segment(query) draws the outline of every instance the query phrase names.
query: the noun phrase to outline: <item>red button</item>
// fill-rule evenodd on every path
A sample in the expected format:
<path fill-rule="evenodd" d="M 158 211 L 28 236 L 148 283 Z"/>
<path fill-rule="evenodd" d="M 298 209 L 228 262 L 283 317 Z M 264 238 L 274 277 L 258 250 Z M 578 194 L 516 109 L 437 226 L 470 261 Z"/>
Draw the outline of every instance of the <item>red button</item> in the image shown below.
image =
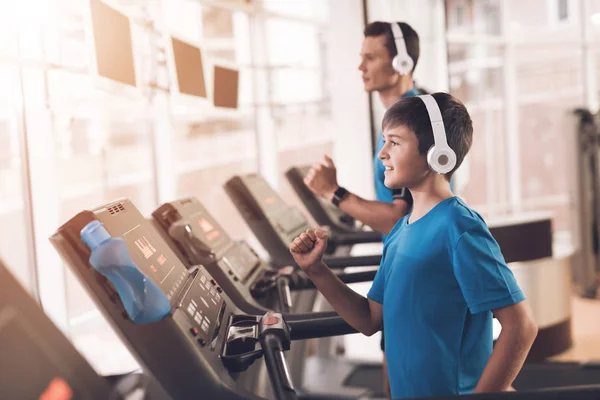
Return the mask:
<path fill-rule="evenodd" d="M 199 333 L 198 329 L 196 327 L 192 327 L 190 330 L 193 336 L 197 336 Z"/>
<path fill-rule="evenodd" d="M 273 316 L 266 316 L 263 320 L 263 324 L 268 326 L 277 324 L 279 321 L 279 319 L 277 317 Z"/>

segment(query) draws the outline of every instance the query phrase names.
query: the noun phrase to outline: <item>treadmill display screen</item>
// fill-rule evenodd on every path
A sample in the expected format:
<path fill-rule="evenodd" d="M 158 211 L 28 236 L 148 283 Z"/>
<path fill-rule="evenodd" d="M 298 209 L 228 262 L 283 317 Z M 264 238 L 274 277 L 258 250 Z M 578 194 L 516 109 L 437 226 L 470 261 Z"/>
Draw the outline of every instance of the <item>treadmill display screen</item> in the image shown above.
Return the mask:
<path fill-rule="evenodd" d="M 198 220 L 199 225 L 207 240 L 207 241 L 212 242 L 220 237 L 221 237 L 221 232 L 219 230 L 215 229 L 213 225 L 207 220 L 206 219 L 201 217 Z"/>
<path fill-rule="evenodd" d="M 249 275 L 253 272 L 255 268 L 260 262 L 260 260 L 247 243 L 244 242 L 231 248 L 224 257 L 223 255 L 222 262 L 240 281 L 244 282 Z"/>
<path fill-rule="evenodd" d="M 152 232 L 143 229 L 140 224 L 136 227 L 123 234 L 123 238 L 128 245 L 134 261 L 139 268 L 150 276 L 164 291 L 169 299 L 173 297 L 180 285 L 185 279 L 187 275 L 186 270 L 181 270 L 177 269 L 175 264 L 168 259 L 166 255 L 157 250 L 157 242 Z M 165 287 L 165 281 L 174 282 L 173 287 Z M 179 271 L 181 276 L 173 276 L 173 274 L 177 274 Z"/>

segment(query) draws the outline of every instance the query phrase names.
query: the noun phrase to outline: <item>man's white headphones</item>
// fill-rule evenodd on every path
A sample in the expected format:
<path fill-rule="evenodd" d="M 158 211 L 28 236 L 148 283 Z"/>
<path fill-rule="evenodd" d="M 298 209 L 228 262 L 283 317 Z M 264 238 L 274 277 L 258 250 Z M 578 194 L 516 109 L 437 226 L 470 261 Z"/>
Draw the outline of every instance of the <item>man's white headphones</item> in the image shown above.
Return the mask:
<path fill-rule="evenodd" d="M 434 139 L 434 144 L 429 150 L 427 154 L 427 161 L 431 169 L 435 172 L 441 174 L 446 174 L 452 171 L 456 164 L 456 154 L 450 147 L 447 142 L 446 134 L 441 112 L 437 103 L 433 96 L 427 94 L 418 96 L 422 100 L 426 107 L 431 123 Z"/>
<path fill-rule="evenodd" d="M 405 41 L 399 23 L 393 22 L 390 23 L 392 31 L 394 38 L 397 54 L 393 59 L 392 64 L 394 69 L 401 75 L 406 75 L 412 72 L 414 65 L 414 61 L 408 54 Z"/>

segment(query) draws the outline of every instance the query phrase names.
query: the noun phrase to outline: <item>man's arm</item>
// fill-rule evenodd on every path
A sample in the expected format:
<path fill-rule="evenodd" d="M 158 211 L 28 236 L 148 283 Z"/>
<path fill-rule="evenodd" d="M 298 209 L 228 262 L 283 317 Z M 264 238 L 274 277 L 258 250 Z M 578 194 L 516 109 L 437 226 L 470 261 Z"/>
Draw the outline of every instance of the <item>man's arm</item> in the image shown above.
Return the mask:
<path fill-rule="evenodd" d="M 374 230 L 384 234 L 388 234 L 394 226 L 398 220 L 408 213 L 409 209 L 408 203 L 404 200 L 395 198 L 392 204 L 386 202 L 366 200 L 350 192 L 347 197 L 340 202 L 339 206 L 341 210 L 350 215 L 357 220 L 369 226 Z M 323 164 L 314 165 L 305 178 L 304 182 L 313 193 L 330 201 L 333 199 L 334 192 L 339 188 L 337 181 L 337 171 L 332 159 L 325 155 L 325 160 Z"/>
<path fill-rule="evenodd" d="M 308 276 L 338 314 L 350 325 L 366 336 L 370 336 L 381 330 L 383 319 L 383 309 L 382 305 L 357 293 L 340 280 L 321 260 L 317 264 L 312 266 L 307 272 Z"/>
<path fill-rule="evenodd" d="M 511 385 L 525 362 L 526 357 L 537 335 L 538 328 L 530 317 L 529 309 L 526 300 L 513 305 L 492 311 L 502 326 L 502 330 L 487 365 L 473 393 L 498 392 L 512 390 Z"/>
<path fill-rule="evenodd" d="M 388 234 L 401 217 L 406 215 L 409 211 L 409 207 L 406 201 L 398 199 L 392 203 L 370 200 L 366 200 L 350 192 L 347 197 L 339 203 L 339 208 L 344 212 L 350 215 L 357 220 L 370 227 L 374 230 L 383 234 Z"/>

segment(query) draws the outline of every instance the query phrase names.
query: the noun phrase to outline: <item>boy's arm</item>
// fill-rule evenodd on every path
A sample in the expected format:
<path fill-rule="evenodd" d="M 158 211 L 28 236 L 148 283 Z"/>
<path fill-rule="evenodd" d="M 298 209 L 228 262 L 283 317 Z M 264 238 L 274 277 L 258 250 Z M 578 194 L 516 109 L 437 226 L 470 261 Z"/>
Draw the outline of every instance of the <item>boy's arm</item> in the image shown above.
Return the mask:
<path fill-rule="evenodd" d="M 495 316 L 503 327 L 486 367 L 473 393 L 498 392 L 512 390 L 511 385 L 521 368 L 537 334 L 538 328 L 530 317 L 530 312 L 526 300 L 510 306 L 493 310 Z"/>
<path fill-rule="evenodd" d="M 308 276 L 338 314 L 350 325 L 365 335 L 370 336 L 377 332 L 381 329 L 383 321 L 383 309 L 382 305 L 357 293 L 340 280 L 321 260 L 317 264 L 312 266 L 307 272 Z"/>
<path fill-rule="evenodd" d="M 296 238 L 289 247 L 296 263 L 309 277 L 339 315 L 353 327 L 363 334 L 370 336 L 381 329 L 383 318 L 382 305 L 355 292 L 344 283 L 322 262 L 322 257 L 327 245 L 327 233 L 320 230 L 309 229 Z"/>

